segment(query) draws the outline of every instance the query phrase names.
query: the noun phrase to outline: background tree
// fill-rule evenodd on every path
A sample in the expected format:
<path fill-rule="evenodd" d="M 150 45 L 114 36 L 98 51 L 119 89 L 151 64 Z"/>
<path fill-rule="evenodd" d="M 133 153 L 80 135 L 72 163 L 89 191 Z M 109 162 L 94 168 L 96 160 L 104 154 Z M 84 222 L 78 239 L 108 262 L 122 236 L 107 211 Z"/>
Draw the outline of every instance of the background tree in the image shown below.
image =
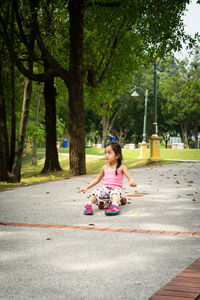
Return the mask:
<path fill-rule="evenodd" d="M 0 56 L 0 167 L 0 181 L 4 181 L 8 180 L 9 162 L 9 147 L 8 138 L 7 125 L 6 118 L 5 93 L 5 88 L 4 84 L 5 80 L 5 69 L 3 68 L 5 60 L 4 61 L 5 56 L 5 52 L 1 51 Z M 2 46 L 2 42 L 0 39 L 1 45 L 1 49 L 4 50 L 6 49 Z"/>
<path fill-rule="evenodd" d="M 187 61 L 180 61 L 178 69 L 174 74 L 170 74 L 166 72 L 162 74 L 162 81 L 160 84 L 160 92 L 162 96 L 161 107 L 161 112 L 160 114 L 163 118 L 163 125 L 167 125 L 169 130 L 176 128 L 180 135 L 183 143 L 185 143 L 186 139 L 190 141 L 191 135 L 196 137 L 195 148 L 198 144 L 198 131 L 200 115 L 200 106 L 199 98 L 200 100 L 199 87 L 199 63 L 196 55 L 194 61 L 190 63 Z"/>
<path fill-rule="evenodd" d="M 43 73 L 35 75 L 27 70 L 16 57 L 16 53 L 10 47 L 9 50 L 17 65 L 24 75 L 30 79 L 42 81 L 47 80 L 51 77 L 59 77 L 63 79 L 69 91 L 69 123 L 70 147 L 70 167 L 72 175 L 85 174 L 85 138 L 83 86 L 85 79 L 86 84 L 92 87 L 96 87 L 100 85 L 111 67 L 120 63 L 121 57 L 130 66 L 129 55 L 134 52 L 135 57 L 140 57 L 143 61 L 153 60 L 153 55 L 160 56 L 173 48 L 177 49 L 181 47 L 180 40 L 184 36 L 181 18 L 188 1 L 184 0 L 178 2 L 178 4 L 171 1 L 162 2 L 154 0 L 137 2 L 128 0 L 124 1 L 101 1 L 97 2 L 84 0 L 80 0 L 74 1 L 70 0 L 63 3 L 59 1 L 49 2 L 51 1 L 29 1 L 29 3 L 22 1 L 13 1 L 20 7 L 21 20 L 27 20 L 19 23 L 33 29 L 37 42 L 38 52 L 37 61 L 47 66 Z M 41 20 L 45 20 L 46 8 L 49 8 L 51 15 L 51 25 L 54 30 L 46 39 L 44 37 L 45 25 Z M 55 25 L 58 16 L 64 16 L 61 21 L 68 30 L 64 32 L 65 38 L 65 43 L 62 35 L 64 30 Z M 65 52 L 66 58 L 62 61 L 63 56 L 57 55 L 59 53 L 54 49 L 65 44 L 65 49 L 70 50 Z M 89 47 L 84 47 L 87 45 L 85 37 L 95 37 Z M 118 69 L 119 79 L 121 74 L 125 73 L 126 67 Z M 50 42 L 56 37 L 56 33 L 60 39 L 55 39 L 53 44 Z M 86 49 L 90 50 L 88 55 L 85 54 Z M 4 36 L 5 38 L 5 27 L 3 27 Z M 123 52 L 125 45 L 127 52 Z M 5 39 L 9 41 L 8 34 Z M 97 47 L 92 47 L 94 42 Z M 55 146 L 52 153 L 56 152 Z M 68 33 L 68 38 L 66 38 L 66 33 Z"/>

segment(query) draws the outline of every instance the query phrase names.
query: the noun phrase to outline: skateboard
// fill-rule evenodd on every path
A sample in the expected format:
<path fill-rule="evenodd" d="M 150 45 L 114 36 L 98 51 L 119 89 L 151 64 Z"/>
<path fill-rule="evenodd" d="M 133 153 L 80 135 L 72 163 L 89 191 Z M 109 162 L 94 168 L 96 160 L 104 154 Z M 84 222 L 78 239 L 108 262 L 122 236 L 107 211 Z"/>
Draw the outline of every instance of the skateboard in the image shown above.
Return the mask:
<path fill-rule="evenodd" d="M 106 198 L 101 198 L 98 204 L 98 208 L 100 209 L 104 209 L 105 207 L 109 207 L 112 201 L 110 200 L 112 199 Z M 122 198 L 120 201 L 121 206 L 122 205 L 126 205 L 127 201 L 127 200 L 126 198 Z"/>

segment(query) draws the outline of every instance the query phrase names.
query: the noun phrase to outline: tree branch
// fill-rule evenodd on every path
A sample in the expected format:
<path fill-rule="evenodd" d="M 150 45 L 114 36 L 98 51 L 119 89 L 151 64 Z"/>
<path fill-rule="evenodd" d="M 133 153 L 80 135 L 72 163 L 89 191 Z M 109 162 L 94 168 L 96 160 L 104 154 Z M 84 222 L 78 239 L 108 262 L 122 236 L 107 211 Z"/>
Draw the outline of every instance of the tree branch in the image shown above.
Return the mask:
<path fill-rule="evenodd" d="M 13 0 L 13 7 L 15 14 L 19 30 L 20 34 L 20 39 L 21 39 L 23 44 L 25 45 L 27 49 L 31 47 L 28 46 L 30 46 L 25 34 L 25 32 L 24 32 L 21 20 L 19 13 L 17 2 L 16 0 Z"/>
<path fill-rule="evenodd" d="M 107 62 L 105 64 L 104 68 L 101 73 L 98 80 L 96 81 L 94 81 L 94 77 L 96 76 L 97 72 L 97 71 L 94 71 L 91 67 L 88 71 L 88 78 L 87 85 L 94 87 L 97 87 L 103 80 L 105 76 L 106 72 L 107 72 L 111 62 L 111 59 L 117 46 L 118 41 L 120 32 L 123 26 L 123 24 L 121 24 L 118 30 L 118 31 L 115 35 L 110 52 Z M 103 63 L 104 58 L 102 58 L 98 67 L 97 70 L 102 66 L 99 65 Z"/>
<path fill-rule="evenodd" d="M 31 23 L 34 29 L 34 30 L 39 48 L 42 54 L 42 57 L 48 66 L 54 70 L 55 76 L 59 76 L 63 79 L 64 79 L 67 84 L 69 83 L 69 71 L 66 71 L 50 53 L 48 49 L 44 44 L 41 36 L 38 24 L 37 17 L 36 4 L 33 2 L 35 1 L 30 0 L 29 3 L 32 14 L 31 15 Z"/>
<path fill-rule="evenodd" d="M 118 110 L 115 114 L 109 126 L 108 131 L 109 133 L 112 128 L 116 119 L 121 111 L 124 107 L 130 100 L 132 98 L 127 98 L 129 99 L 125 101 L 125 102 L 121 104 L 119 109 Z"/>
<path fill-rule="evenodd" d="M 50 76 L 54 75 L 53 71 L 50 69 L 46 72 L 45 73 L 35 74 L 31 72 L 25 67 L 24 66 L 18 57 L 12 46 L 12 41 L 11 41 L 7 32 L 7 27 L 5 22 L 2 17 L 2 15 L 0 15 L 0 30 L 3 36 L 4 40 L 5 43 L 8 50 L 9 54 L 11 58 L 14 62 L 18 68 L 19 70 L 23 75 L 31 80 L 39 81 L 40 82 L 44 82 Z M 29 53 L 30 55 L 30 52 Z"/>

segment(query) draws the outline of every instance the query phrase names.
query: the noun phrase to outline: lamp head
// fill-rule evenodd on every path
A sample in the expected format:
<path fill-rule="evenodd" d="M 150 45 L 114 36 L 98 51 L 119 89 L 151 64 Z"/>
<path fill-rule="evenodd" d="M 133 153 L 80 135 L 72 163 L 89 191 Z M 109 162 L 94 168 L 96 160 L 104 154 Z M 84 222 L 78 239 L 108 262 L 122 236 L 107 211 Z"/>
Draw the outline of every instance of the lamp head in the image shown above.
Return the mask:
<path fill-rule="evenodd" d="M 139 95 L 135 89 L 131 94 L 131 96 L 136 97 L 140 96 Z"/>

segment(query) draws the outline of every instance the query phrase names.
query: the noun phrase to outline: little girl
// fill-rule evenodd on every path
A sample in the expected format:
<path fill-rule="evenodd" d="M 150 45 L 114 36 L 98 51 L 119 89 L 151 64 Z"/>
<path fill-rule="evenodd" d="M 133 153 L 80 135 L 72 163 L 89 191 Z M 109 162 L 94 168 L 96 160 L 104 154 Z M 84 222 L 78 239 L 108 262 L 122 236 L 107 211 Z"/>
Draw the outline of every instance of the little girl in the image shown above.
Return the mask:
<path fill-rule="evenodd" d="M 79 194 L 81 192 L 85 193 L 88 189 L 94 186 L 100 182 L 104 176 L 104 184 L 102 188 L 98 188 L 92 192 L 89 196 L 89 200 L 87 202 L 85 206 L 84 215 L 93 215 L 92 204 L 100 202 L 98 201 L 103 197 L 112 199 L 112 203 L 110 206 L 105 212 L 106 215 L 115 215 L 120 213 L 121 211 L 119 207 L 119 202 L 123 197 L 123 192 L 122 188 L 123 182 L 123 175 L 125 175 L 129 181 L 129 186 L 134 187 L 138 186 L 134 182 L 126 167 L 121 164 L 122 160 L 122 155 L 121 146 L 115 142 L 111 142 L 105 146 L 105 157 L 107 164 L 102 167 L 100 172 L 96 179 L 91 182 L 90 184 L 85 187 L 78 190 Z"/>

